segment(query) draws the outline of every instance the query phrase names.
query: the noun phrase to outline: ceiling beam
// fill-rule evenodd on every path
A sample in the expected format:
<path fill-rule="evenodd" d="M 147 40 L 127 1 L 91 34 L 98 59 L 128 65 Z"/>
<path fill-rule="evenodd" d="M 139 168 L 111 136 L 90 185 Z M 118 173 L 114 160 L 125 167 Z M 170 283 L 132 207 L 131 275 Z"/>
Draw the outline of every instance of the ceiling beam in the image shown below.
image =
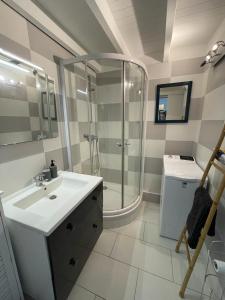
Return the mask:
<path fill-rule="evenodd" d="M 131 55 L 129 50 L 122 36 L 113 16 L 109 7 L 106 0 L 85 0 L 91 10 L 102 27 L 108 37 L 116 49 L 118 53 L 121 53 L 127 55 Z"/>
<path fill-rule="evenodd" d="M 165 37 L 164 50 L 164 54 L 163 61 L 165 61 L 165 62 L 169 60 L 171 44 L 172 40 L 172 36 L 175 19 L 176 5 L 177 0 L 167 0 L 167 9 L 166 24 Z"/>

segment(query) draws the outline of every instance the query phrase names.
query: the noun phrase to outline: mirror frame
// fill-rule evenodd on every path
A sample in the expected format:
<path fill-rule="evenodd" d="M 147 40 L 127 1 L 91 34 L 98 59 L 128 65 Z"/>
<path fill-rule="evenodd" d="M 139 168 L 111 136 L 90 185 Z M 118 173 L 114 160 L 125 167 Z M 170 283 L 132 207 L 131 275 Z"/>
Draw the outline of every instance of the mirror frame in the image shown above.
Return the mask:
<path fill-rule="evenodd" d="M 177 82 L 173 83 L 161 84 L 157 85 L 156 90 L 156 98 L 155 115 L 155 123 L 187 123 L 188 121 L 190 105 L 191 98 L 192 84 L 194 82 L 190 81 L 186 81 L 182 82 Z M 182 85 L 187 85 L 188 87 L 187 98 L 186 103 L 185 114 L 185 118 L 182 120 L 159 120 L 158 116 L 159 112 L 160 93 L 160 89 L 163 88 L 179 86 L 184 86 Z"/>

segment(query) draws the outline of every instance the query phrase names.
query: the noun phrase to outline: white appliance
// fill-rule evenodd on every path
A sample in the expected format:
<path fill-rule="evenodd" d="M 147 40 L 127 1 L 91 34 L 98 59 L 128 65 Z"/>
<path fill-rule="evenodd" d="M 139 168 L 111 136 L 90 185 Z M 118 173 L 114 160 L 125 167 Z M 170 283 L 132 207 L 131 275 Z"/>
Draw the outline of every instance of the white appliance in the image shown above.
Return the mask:
<path fill-rule="evenodd" d="M 188 214 L 189 213 L 193 203 L 194 195 L 195 191 L 199 185 L 200 181 L 202 177 L 203 173 L 202 169 L 197 165 L 195 161 L 185 160 L 181 160 L 179 155 L 164 155 L 163 162 L 163 175 L 161 188 L 160 211 L 160 235 L 169 238 L 177 240 L 179 239 L 179 236 L 186 222 Z"/>

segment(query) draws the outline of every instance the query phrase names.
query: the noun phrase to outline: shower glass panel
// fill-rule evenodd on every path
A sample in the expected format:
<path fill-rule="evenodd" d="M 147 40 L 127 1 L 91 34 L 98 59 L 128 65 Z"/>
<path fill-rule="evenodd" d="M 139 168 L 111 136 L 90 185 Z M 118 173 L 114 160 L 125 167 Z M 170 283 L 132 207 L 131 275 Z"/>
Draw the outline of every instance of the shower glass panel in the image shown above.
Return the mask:
<path fill-rule="evenodd" d="M 123 144 L 122 140 L 123 134 L 123 86 L 122 82 L 123 76 L 123 64 L 121 61 L 111 60 L 100 60 L 96 63 L 100 64 L 101 71 L 96 73 L 96 110 L 97 114 L 96 119 L 97 119 L 96 126 L 96 135 L 98 136 L 99 144 L 100 170 L 100 174 L 104 179 L 104 210 L 118 210 L 122 208 L 123 168 L 122 166 L 123 162 L 123 158 L 122 154 L 123 150 Z"/>
<path fill-rule="evenodd" d="M 96 60 L 83 58 L 81 57 L 77 62 L 65 65 L 63 70 L 68 122 L 69 140 L 69 146 L 67 147 L 69 167 L 72 171 L 86 174 L 102 176 L 104 189 L 104 211 L 109 213 L 113 211 L 118 211 L 131 205 L 137 200 L 140 195 L 141 165 L 143 118 L 143 102 L 144 93 L 145 73 L 139 65 L 126 60 L 104 58 L 100 57 Z"/>
<path fill-rule="evenodd" d="M 140 193 L 141 162 L 142 146 L 143 107 L 143 86 L 144 73 L 142 69 L 137 65 L 133 63 L 129 62 L 125 62 L 124 74 L 125 90 L 124 96 L 125 102 L 125 115 L 124 138 L 124 159 L 126 163 L 125 172 L 124 192 L 123 205 L 124 207 L 128 206 L 134 202 L 137 198 Z"/>

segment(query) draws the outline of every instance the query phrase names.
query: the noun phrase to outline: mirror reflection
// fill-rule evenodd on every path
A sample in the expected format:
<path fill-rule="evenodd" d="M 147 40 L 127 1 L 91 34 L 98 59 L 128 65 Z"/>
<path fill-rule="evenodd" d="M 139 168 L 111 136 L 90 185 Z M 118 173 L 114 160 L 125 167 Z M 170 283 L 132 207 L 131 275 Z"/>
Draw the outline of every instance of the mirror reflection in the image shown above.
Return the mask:
<path fill-rule="evenodd" d="M 156 115 L 155 121 L 159 123 L 166 122 L 187 122 L 188 120 L 189 107 L 190 103 L 191 92 L 192 82 L 191 81 L 187 82 L 183 82 L 167 84 L 157 85 L 156 106 Z"/>
<path fill-rule="evenodd" d="M 58 134 L 57 115 L 55 99 L 54 80 L 48 78 L 48 77 L 41 68 L 30 63 L 0 48 L 0 145 L 5 145 L 40 140 L 42 139 L 56 137 Z"/>

